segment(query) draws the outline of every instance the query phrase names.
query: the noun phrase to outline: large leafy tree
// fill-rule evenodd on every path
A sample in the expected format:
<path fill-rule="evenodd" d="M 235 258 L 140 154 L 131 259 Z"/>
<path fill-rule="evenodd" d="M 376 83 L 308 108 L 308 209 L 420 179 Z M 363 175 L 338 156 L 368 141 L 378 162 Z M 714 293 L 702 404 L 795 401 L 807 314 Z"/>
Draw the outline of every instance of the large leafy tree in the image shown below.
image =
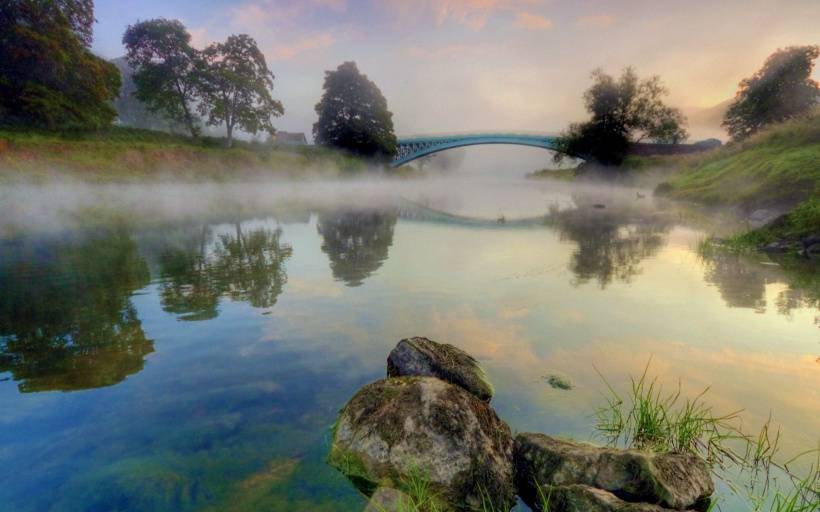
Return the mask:
<path fill-rule="evenodd" d="M 805 112 L 818 103 L 820 96 L 820 85 L 811 78 L 814 62 L 820 54 L 820 47 L 814 46 L 791 47 L 780 49 L 767 58 L 762 68 L 752 76 L 741 81 L 734 102 L 730 105 L 723 124 L 734 139 L 739 140 L 747 137 L 769 124 L 783 121 Z"/>
<path fill-rule="evenodd" d="M 57 129 L 96 129 L 110 124 L 116 114 L 109 102 L 117 96 L 120 86 L 120 76 L 116 67 L 91 53 L 89 49 L 93 19 L 93 3 L 89 1 L 51 0 L 10 0 L 3 3 L 0 13 L 0 117 L 3 123 Z"/>
<path fill-rule="evenodd" d="M 387 101 L 375 83 L 359 72 L 355 62 L 344 62 L 334 71 L 325 72 L 324 94 L 315 109 L 319 117 L 313 128 L 314 137 L 317 143 L 342 149 L 364 157 L 388 158 L 396 153 L 397 140 L 393 130 L 392 115 L 387 106 Z"/>
<path fill-rule="evenodd" d="M 632 68 L 627 67 L 617 79 L 599 69 L 592 72 L 593 85 L 584 93 L 585 107 L 592 117 L 587 122 L 573 124 L 559 139 L 560 152 L 555 157 L 560 160 L 565 154 L 591 159 L 606 165 L 620 164 L 631 144 L 647 140 L 662 143 L 679 143 L 688 136 L 684 128 L 685 119 L 679 110 L 664 104 L 663 99 L 667 92 L 659 77 L 655 76 L 641 80 Z"/>
<path fill-rule="evenodd" d="M 263 130 L 274 133 L 272 119 L 283 114 L 282 104 L 271 97 L 274 75 L 268 68 L 265 58 L 254 39 L 247 35 L 230 35 L 224 43 L 214 43 L 203 51 L 204 70 L 202 74 L 202 101 L 199 106 L 200 113 L 208 116 L 208 123 L 212 125 L 224 124 L 226 128 L 228 148 L 232 145 L 234 127 L 255 134 Z"/>
<path fill-rule="evenodd" d="M 123 43 L 127 49 L 126 58 L 129 65 L 134 69 L 133 80 L 136 87 L 135 97 L 147 105 L 150 110 L 161 113 L 170 120 L 184 124 L 192 136 L 197 136 L 199 132 L 197 121 L 194 111 L 194 105 L 198 98 L 202 67 L 201 54 L 190 45 L 191 36 L 182 23 L 177 20 L 159 18 L 140 22 L 128 27 L 123 37 Z"/>

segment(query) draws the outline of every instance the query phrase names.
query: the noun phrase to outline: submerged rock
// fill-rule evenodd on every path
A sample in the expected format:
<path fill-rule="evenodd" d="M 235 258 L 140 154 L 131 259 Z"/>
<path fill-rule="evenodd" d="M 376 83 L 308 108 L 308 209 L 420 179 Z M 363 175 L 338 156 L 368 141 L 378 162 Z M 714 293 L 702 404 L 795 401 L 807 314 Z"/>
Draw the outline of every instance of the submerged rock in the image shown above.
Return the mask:
<path fill-rule="evenodd" d="M 516 478 L 519 494 L 528 504 L 537 502 L 539 486 L 543 489 L 578 484 L 608 491 L 624 501 L 655 504 L 674 509 L 683 509 L 701 504 L 714 492 L 714 486 L 705 462 L 691 454 L 657 454 L 635 450 L 624 450 L 596 447 L 588 444 L 556 439 L 539 433 L 526 433 L 517 435 L 515 442 L 515 460 Z"/>
<path fill-rule="evenodd" d="M 431 491 L 450 509 L 481 508 L 483 499 L 488 499 L 497 510 L 509 510 L 515 502 L 512 459 L 513 443 L 509 427 L 499 418 L 490 406 L 458 386 L 431 377 L 400 377 L 380 380 L 363 387 L 342 410 L 334 430 L 329 463 L 350 478 L 359 488 L 368 493 L 380 486 L 406 489 L 409 481 L 421 477 L 428 483 Z"/>
<path fill-rule="evenodd" d="M 610 492 L 585 485 L 574 484 L 565 486 L 554 486 L 544 491 L 548 507 L 544 507 L 540 502 L 533 507 L 540 512 L 544 510 L 566 512 L 672 512 L 672 509 L 665 508 L 654 504 L 629 502 L 622 500 Z"/>
<path fill-rule="evenodd" d="M 551 374 L 544 377 L 552 388 L 562 390 L 570 390 L 574 387 L 570 379 L 564 376 L 557 374 Z"/>
<path fill-rule="evenodd" d="M 396 489 L 387 487 L 380 487 L 372 495 L 364 512 L 401 512 L 410 509 L 410 497 L 404 493 Z"/>
<path fill-rule="evenodd" d="M 452 345 L 440 343 L 423 337 L 414 337 L 401 340 L 390 353 L 387 360 L 387 375 L 391 377 L 404 376 L 421 376 L 434 377 L 462 387 L 483 401 L 489 402 L 493 395 L 494 391 L 483 370 L 474 358 L 462 350 Z"/>

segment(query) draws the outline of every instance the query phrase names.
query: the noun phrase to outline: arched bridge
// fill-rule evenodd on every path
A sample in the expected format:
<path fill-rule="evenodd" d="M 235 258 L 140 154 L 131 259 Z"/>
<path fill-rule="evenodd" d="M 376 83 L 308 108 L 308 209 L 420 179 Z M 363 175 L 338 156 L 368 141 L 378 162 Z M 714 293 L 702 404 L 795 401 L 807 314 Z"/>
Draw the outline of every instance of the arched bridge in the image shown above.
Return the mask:
<path fill-rule="evenodd" d="M 489 133 L 491 134 L 467 134 L 423 137 L 399 138 L 397 147 L 398 151 L 391 164 L 395 168 L 422 157 L 445 150 L 454 148 L 474 145 L 495 144 L 521 145 L 553 150 L 557 149 L 556 137 L 546 135 Z"/>

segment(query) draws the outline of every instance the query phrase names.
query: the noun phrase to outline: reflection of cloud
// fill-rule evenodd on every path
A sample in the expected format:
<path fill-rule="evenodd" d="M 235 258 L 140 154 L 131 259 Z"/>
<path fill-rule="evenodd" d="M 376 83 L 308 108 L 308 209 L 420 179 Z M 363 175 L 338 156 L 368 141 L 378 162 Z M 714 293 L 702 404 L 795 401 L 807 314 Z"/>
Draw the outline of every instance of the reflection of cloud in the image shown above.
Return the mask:
<path fill-rule="evenodd" d="M 529 315 L 531 311 L 528 307 L 503 307 L 499 312 L 499 317 L 506 320 L 511 319 L 521 318 Z"/>
<path fill-rule="evenodd" d="M 548 18 L 535 14 L 524 11 L 520 11 L 517 15 L 516 22 L 516 26 L 530 30 L 543 30 L 552 28 L 553 22 Z"/>
<path fill-rule="evenodd" d="M 601 14 L 595 14 L 583 16 L 577 19 L 577 25 L 582 27 L 595 28 L 603 28 L 608 27 L 615 23 L 616 17 L 609 14 L 599 13 Z"/>
<path fill-rule="evenodd" d="M 591 395 L 603 389 L 604 385 L 593 369 L 593 364 L 616 389 L 625 390 L 630 376 L 639 377 L 651 356 L 650 377 L 657 376 L 666 391 L 671 392 L 681 385 L 684 397 L 691 397 L 709 387 L 705 402 L 714 407 L 713 413 L 720 414 L 743 410 L 742 416 L 747 422 L 744 428 L 754 430 L 770 415 L 784 427 L 784 440 L 795 448 L 806 441 L 800 434 L 820 431 L 820 370 L 813 364 L 811 355 L 774 352 L 744 351 L 728 347 L 712 349 L 669 340 L 644 339 L 635 341 L 625 340 L 597 341 L 580 346 L 556 349 L 549 357 L 549 363 L 570 375 L 579 385 L 576 392 Z M 595 400 L 592 395 L 587 400 Z"/>
<path fill-rule="evenodd" d="M 341 286 L 336 283 L 330 283 L 319 280 L 314 280 L 299 278 L 289 280 L 287 291 L 288 295 L 298 295 L 303 298 L 313 298 L 317 297 L 328 298 L 335 298 L 341 296 L 342 292 Z"/>
<path fill-rule="evenodd" d="M 304 52 L 308 51 L 324 49 L 331 47 L 335 44 L 336 40 L 334 36 L 327 32 L 323 32 L 303 37 L 297 40 L 292 44 L 276 46 L 273 50 L 272 55 L 272 59 L 277 60 L 289 60 Z"/>

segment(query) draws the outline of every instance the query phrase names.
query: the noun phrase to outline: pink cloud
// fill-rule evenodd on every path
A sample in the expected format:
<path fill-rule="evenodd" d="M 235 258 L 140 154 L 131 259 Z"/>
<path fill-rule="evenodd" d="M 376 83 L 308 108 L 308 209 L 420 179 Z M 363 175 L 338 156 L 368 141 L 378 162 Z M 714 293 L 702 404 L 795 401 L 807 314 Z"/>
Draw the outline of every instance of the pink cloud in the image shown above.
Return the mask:
<path fill-rule="evenodd" d="M 516 24 L 519 27 L 530 30 L 544 30 L 552 28 L 553 22 L 549 19 L 545 17 L 525 11 L 521 11 L 517 13 Z"/>
<path fill-rule="evenodd" d="M 475 30 L 479 30 L 484 27 L 492 14 L 501 11 L 517 11 L 527 7 L 541 3 L 543 0 L 373 0 L 378 7 L 386 9 L 399 19 L 407 20 L 408 16 L 423 14 L 433 15 L 438 25 L 450 20 L 460 24 L 465 25 Z"/>
<path fill-rule="evenodd" d="M 601 14 L 594 14 L 581 17 L 577 19 L 577 25 L 582 27 L 603 28 L 610 26 L 615 23 L 616 17 L 609 14 L 599 13 Z"/>
<path fill-rule="evenodd" d="M 438 48 L 433 48 L 411 47 L 406 49 L 405 52 L 409 57 L 416 59 L 434 59 L 450 57 L 461 55 L 468 53 L 474 48 L 466 45 L 451 45 Z"/>
<path fill-rule="evenodd" d="M 331 47 L 336 43 L 336 38 L 330 33 L 325 32 L 303 37 L 295 41 L 293 44 L 276 46 L 271 53 L 273 60 L 288 60 L 293 58 L 302 53 L 310 51 L 319 50 Z"/>

